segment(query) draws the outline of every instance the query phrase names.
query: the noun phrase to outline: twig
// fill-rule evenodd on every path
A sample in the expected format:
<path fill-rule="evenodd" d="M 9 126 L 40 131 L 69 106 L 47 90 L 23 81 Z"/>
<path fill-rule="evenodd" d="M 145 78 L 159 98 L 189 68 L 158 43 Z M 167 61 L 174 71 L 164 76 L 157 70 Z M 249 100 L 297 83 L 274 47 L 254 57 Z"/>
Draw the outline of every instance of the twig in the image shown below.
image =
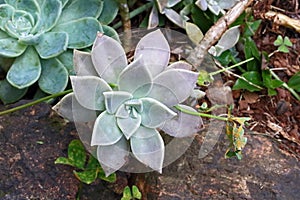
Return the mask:
<path fill-rule="evenodd" d="M 118 0 L 119 4 L 119 6 L 120 14 L 123 26 L 123 31 L 129 31 L 131 28 L 131 23 L 129 13 L 129 8 L 127 2 L 127 0 Z"/>
<path fill-rule="evenodd" d="M 234 66 L 236 65 L 230 66 L 232 67 L 225 68 L 218 62 L 215 62 L 218 67 L 222 68 L 222 70 L 218 70 L 217 72 L 224 72 L 224 71 L 242 80 L 246 82 L 250 85 L 255 87 L 261 90 L 263 89 L 263 88 L 259 86 L 252 82 L 251 82 L 244 77 L 238 75 L 228 70 L 228 69 L 233 68 L 233 66 Z M 246 60 L 244 61 L 248 61 L 248 62 L 254 59 L 254 57 Z M 241 63 L 236 63 L 239 64 Z M 214 71 L 213 73 L 215 73 Z"/>
<path fill-rule="evenodd" d="M 208 30 L 204 37 L 191 53 L 187 59 L 192 65 L 196 67 L 201 65 L 202 62 L 209 48 L 213 45 L 220 39 L 223 34 L 229 27 L 243 12 L 253 1 L 254 0 L 241 0 L 222 17 Z"/>
<path fill-rule="evenodd" d="M 0 112 L 0 116 L 3 115 L 7 114 L 23 109 L 37 104 L 51 99 L 54 98 L 65 95 L 72 92 L 73 90 L 71 89 L 69 90 L 67 90 L 59 93 L 53 94 L 37 100 L 35 101 L 30 102 L 26 104 L 22 105 Z"/>
<path fill-rule="evenodd" d="M 177 105 L 173 107 L 180 111 L 187 114 L 201 117 L 205 117 L 212 118 L 224 121 L 229 121 L 229 119 L 224 117 L 217 116 L 208 114 L 206 113 L 201 113 L 192 111 L 185 109 L 178 105 Z"/>
<path fill-rule="evenodd" d="M 295 30 L 300 33 L 300 20 L 293 19 L 283 14 L 272 11 L 268 11 L 268 12 L 263 15 L 263 16 L 265 19 L 272 20 L 275 24 L 283 26 L 294 29 Z"/>
<path fill-rule="evenodd" d="M 225 71 L 229 71 L 228 70 L 239 66 L 246 63 L 251 61 L 254 60 L 254 57 L 247 59 L 231 66 L 229 67 L 223 68 L 225 67 L 220 67 L 223 69 L 213 72 L 209 73 L 211 76 L 221 73 Z"/>
<path fill-rule="evenodd" d="M 131 19 L 136 16 L 148 9 L 153 6 L 153 2 L 150 2 L 143 5 L 144 6 L 139 7 L 131 12 L 129 14 L 129 18 Z M 117 29 L 121 27 L 122 25 L 122 21 L 120 21 L 114 25 L 113 26 L 114 29 Z"/>

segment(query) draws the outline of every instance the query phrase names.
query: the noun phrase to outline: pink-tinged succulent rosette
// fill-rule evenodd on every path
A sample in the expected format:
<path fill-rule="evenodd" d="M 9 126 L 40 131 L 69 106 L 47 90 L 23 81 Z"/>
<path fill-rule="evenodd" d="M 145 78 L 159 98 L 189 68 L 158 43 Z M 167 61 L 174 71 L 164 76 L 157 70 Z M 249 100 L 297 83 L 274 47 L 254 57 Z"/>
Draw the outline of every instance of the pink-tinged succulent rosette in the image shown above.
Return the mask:
<path fill-rule="evenodd" d="M 140 162 L 154 170 L 161 172 L 165 155 L 165 145 L 159 130 L 175 137 L 187 137 L 195 133 L 202 122 L 200 117 L 193 116 L 182 113 L 173 108 L 178 104 L 188 110 L 195 111 L 191 107 L 181 104 L 191 95 L 196 84 L 198 73 L 191 71 L 191 66 L 182 60 L 169 65 L 170 49 L 168 42 L 160 30 L 156 30 L 145 35 L 136 46 L 133 62 L 128 63 L 124 49 L 119 42 L 100 33 L 94 43 L 91 53 L 74 51 L 74 61 L 76 76 L 70 76 L 74 92 L 65 97 L 54 107 L 61 115 L 75 122 L 88 122 L 93 121 L 93 128 L 90 145 L 97 147 L 97 158 L 107 175 L 118 170 L 128 161 L 127 157 L 131 154 Z"/>

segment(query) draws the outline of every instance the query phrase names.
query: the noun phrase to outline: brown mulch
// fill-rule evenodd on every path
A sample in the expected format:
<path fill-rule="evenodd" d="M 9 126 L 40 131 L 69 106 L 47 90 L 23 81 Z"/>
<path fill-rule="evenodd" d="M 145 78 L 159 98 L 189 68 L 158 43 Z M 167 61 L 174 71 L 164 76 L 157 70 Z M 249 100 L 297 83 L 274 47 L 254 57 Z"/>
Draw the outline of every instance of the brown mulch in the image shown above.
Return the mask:
<path fill-rule="evenodd" d="M 277 141 L 282 149 L 290 153 L 299 159 L 300 159 L 300 103 L 288 90 L 281 88 L 277 88 L 277 95 L 271 97 L 264 91 L 253 93 L 242 91 L 233 91 L 233 95 L 236 105 L 235 114 L 241 116 L 250 116 L 252 119 L 247 127 L 250 131 L 254 131 L 272 138 Z M 263 17 L 266 12 L 273 11 L 283 14 L 291 18 L 300 20 L 300 8 L 299 1 L 295 0 L 269 0 L 265 1 L 256 1 L 253 7 L 253 12 L 256 18 L 263 20 L 254 38 L 259 50 L 267 52 L 269 54 L 273 52 L 278 48 L 273 44 L 279 34 L 283 37 L 287 36 L 293 44 L 289 53 L 285 53 L 277 52 L 271 57 L 269 63 L 264 63 L 262 67 L 267 67 L 271 69 L 278 68 L 275 72 L 284 82 L 287 82 L 290 78 L 292 76 L 300 70 L 300 33 L 293 29 L 288 27 L 279 25 L 275 23 L 276 19 L 270 20 Z"/>

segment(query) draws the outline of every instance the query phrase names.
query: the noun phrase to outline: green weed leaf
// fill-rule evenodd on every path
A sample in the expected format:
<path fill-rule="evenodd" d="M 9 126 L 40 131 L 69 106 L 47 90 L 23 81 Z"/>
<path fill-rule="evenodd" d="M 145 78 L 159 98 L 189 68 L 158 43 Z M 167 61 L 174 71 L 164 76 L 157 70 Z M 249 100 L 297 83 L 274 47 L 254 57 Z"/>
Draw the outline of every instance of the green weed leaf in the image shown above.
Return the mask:
<path fill-rule="evenodd" d="M 87 184 L 91 184 L 92 183 L 96 180 L 97 176 L 97 171 L 95 170 L 87 170 L 80 172 L 78 172 L 74 170 L 73 172 L 78 179 L 82 182 Z"/>
<path fill-rule="evenodd" d="M 255 71 L 250 71 L 242 74 L 242 78 L 243 77 L 248 81 L 246 81 L 242 79 L 238 79 L 234 85 L 232 89 L 235 90 L 241 89 L 245 89 L 251 92 L 258 91 L 260 91 L 260 88 L 255 87 L 255 86 L 250 84 L 249 82 L 254 83 L 256 85 L 260 86 L 262 85 L 261 76 L 259 72 Z"/>
<path fill-rule="evenodd" d="M 277 93 L 274 89 L 279 87 L 285 83 L 281 81 L 276 79 L 272 79 L 272 76 L 269 70 L 263 70 L 262 73 L 263 82 L 264 86 L 268 89 L 268 95 L 273 96 L 271 95 L 276 95 Z"/>
<path fill-rule="evenodd" d="M 286 35 L 284 38 L 283 44 L 287 46 L 292 47 L 293 44 L 292 43 L 288 37 Z"/>
<path fill-rule="evenodd" d="M 298 92 L 300 92 L 300 72 L 298 72 L 292 76 L 289 80 L 288 82 L 288 86 L 294 89 Z"/>
<path fill-rule="evenodd" d="M 62 157 L 58 157 L 60 158 L 56 159 L 55 164 L 64 164 L 79 168 L 80 169 L 84 169 L 85 164 L 86 160 L 86 153 L 83 145 L 80 140 L 72 140 L 68 147 L 68 158 Z"/>
<path fill-rule="evenodd" d="M 121 200 L 131 200 L 132 198 L 132 196 L 131 191 L 129 186 L 126 186 L 123 191 L 123 198 L 122 196 Z"/>
<path fill-rule="evenodd" d="M 291 47 L 293 45 L 287 36 L 284 37 L 284 40 L 281 35 L 278 35 L 276 40 L 275 40 L 273 44 L 275 45 L 273 46 L 278 46 L 278 50 L 279 52 L 288 53 L 289 51 L 288 47 Z"/>
<path fill-rule="evenodd" d="M 84 169 L 85 164 L 86 160 L 86 152 L 84 147 L 81 141 L 79 140 L 74 140 L 69 144 L 68 149 L 68 158 L 73 162 L 74 166 L 80 169 Z"/>
<path fill-rule="evenodd" d="M 281 35 L 278 35 L 276 40 L 274 41 L 274 45 L 277 46 L 279 46 L 283 44 L 283 39 Z"/>
<path fill-rule="evenodd" d="M 132 191 L 133 197 L 137 199 L 141 199 L 142 197 L 142 195 L 137 186 L 133 185 L 132 187 Z"/>

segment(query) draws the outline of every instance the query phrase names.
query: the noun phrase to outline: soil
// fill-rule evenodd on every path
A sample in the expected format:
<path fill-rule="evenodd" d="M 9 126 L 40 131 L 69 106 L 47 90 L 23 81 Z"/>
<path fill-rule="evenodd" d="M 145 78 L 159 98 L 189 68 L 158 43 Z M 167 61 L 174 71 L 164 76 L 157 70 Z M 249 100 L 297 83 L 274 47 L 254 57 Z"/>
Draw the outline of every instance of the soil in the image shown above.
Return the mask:
<path fill-rule="evenodd" d="M 67 123 L 53 112 L 48 104 L 44 103 L 4 116 L 0 116 L 0 200 L 48 199 L 54 200 L 65 199 L 75 199 L 81 186 L 81 199 L 119 199 L 121 197 L 105 186 L 103 182 L 99 181 L 91 185 L 82 185 L 72 172 L 74 168 L 63 165 L 55 165 L 54 162 L 58 157 L 67 157 L 67 147 L 71 140 L 78 138 L 74 124 Z M 12 107 L 25 103 L 21 100 L 18 104 L 12 105 Z M 0 106 L 0 110 L 3 110 L 4 106 Z"/>
<path fill-rule="evenodd" d="M 234 116 L 248 116 L 252 119 L 247 127 L 246 134 L 248 142 L 243 152 L 243 159 L 239 161 L 235 159 L 223 159 L 227 143 L 222 134 L 218 143 L 208 156 L 200 159 L 198 155 L 200 147 L 204 139 L 205 131 L 196 137 L 192 145 L 184 155 L 174 163 L 164 169 L 162 175 L 155 172 L 144 174 L 130 174 L 118 173 L 117 184 L 108 184 L 99 180 L 90 185 L 81 184 L 74 175 L 70 166 L 54 164 L 55 159 L 61 156 L 67 157 L 67 147 L 70 141 L 77 138 L 76 129 L 72 123 L 68 123 L 55 114 L 48 104 L 43 103 L 11 114 L 0 117 L 0 200 L 51 199 L 75 199 L 78 195 L 82 199 L 109 200 L 120 199 L 122 188 L 128 184 L 137 184 L 142 191 L 144 199 L 159 199 L 164 200 L 173 199 L 299 199 L 300 179 L 300 104 L 289 91 L 279 88 L 275 96 L 269 97 L 266 91 L 251 93 L 243 91 L 233 91 L 233 97 L 235 105 Z M 265 1 L 256 1 L 253 6 L 256 19 L 262 19 L 262 23 L 254 38 L 259 49 L 271 53 L 276 50 L 273 43 L 278 35 L 288 36 L 293 44 L 289 54 L 275 53 L 271 58 L 267 66 L 261 67 L 280 68 L 276 73 L 282 80 L 286 81 L 300 69 L 300 33 L 286 26 L 278 25 L 272 20 L 263 18 L 263 14 L 270 10 L 274 10 L 294 19 L 300 19 L 300 8 L 298 0 L 269 0 Z M 26 102 L 21 101 L 9 107 L 13 107 Z M 0 110 L 8 109 L 5 105 L 0 105 Z M 233 78 L 224 76 L 224 82 Z"/>

